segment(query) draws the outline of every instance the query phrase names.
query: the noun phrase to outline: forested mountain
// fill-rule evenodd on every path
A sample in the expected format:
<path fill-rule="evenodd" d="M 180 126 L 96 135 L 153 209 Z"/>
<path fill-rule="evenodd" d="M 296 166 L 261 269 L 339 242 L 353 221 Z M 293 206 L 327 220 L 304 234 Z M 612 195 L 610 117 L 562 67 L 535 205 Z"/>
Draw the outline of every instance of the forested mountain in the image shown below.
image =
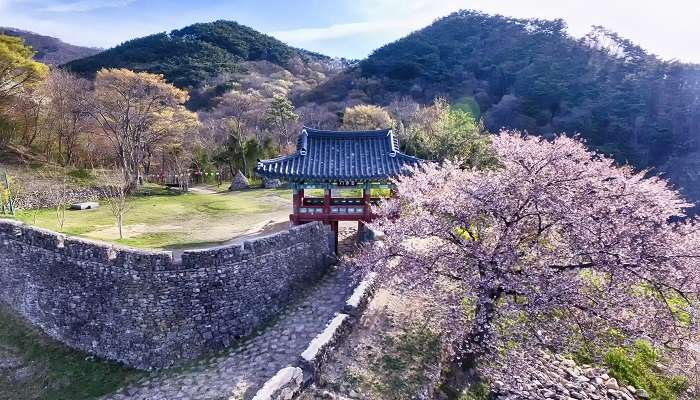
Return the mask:
<path fill-rule="evenodd" d="M 444 96 L 470 110 L 484 121 L 488 130 L 497 131 L 503 127 L 526 130 L 531 133 L 549 135 L 561 132 L 580 133 L 595 148 L 642 168 L 660 168 L 695 199 L 700 199 L 700 180 L 697 175 L 700 165 L 700 66 L 660 60 L 632 43 L 599 26 L 583 39 L 577 40 L 567 34 L 562 20 L 526 20 L 487 15 L 470 11 L 460 11 L 439 20 L 425 28 L 377 50 L 357 67 L 339 76 L 304 97 L 317 103 L 355 101 L 386 105 L 404 95 L 426 104 L 437 96 Z"/>
<path fill-rule="evenodd" d="M 362 103 L 388 106 L 407 99 L 430 105 L 436 97 L 446 97 L 452 104 L 469 111 L 493 133 L 504 127 L 525 130 L 533 134 L 552 136 L 558 133 L 579 134 L 598 150 L 641 168 L 649 168 L 664 172 L 693 199 L 700 199 L 700 112 L 700 66 L 662 60 L 614 33 L 598 26 L 580 40 L 567 35 L 565 22 L 558 20 L 527 20 L 488 15 L 471 11 L 460 11 L 443 18 L 425 28 L 378 49 L 366 59 L 351 67 L 345 62 L 291 47 L 276 39 L 231 21 L 195 24 L 181 29 L 132 40 L 98 54 L 66 64 L 69 69 L 89 77 L 102 67 L 118 67 L 165 74 L 166 80 L 190 91 L 189 108 L 219 113 L 222 96 L 231 91 L 251 93 L 256 99 L 268 101 L 277 93 L 283 93 L 303 109 L 301 113 L 303 122 L 314 119 L 330 128 L 338 127 L 345 107 Z"/>
<path fill-rule="evenodd" d="M 81 74 L 90 75 L 104 67 L 115 67 L 163 74 L 167 80 L 181 87 L 196 88 L 228 74 L 246 72 L 243 62 L 267 62 L 294 72 L 301 72 L 308 64 L 316 62 L 331 62 L 331 58 L 291 47 L 276 39 L 235 22 L 222 20 L 210 23 L 200 23 L 166 33 L 161 33 L 131 40 L 94 56 L 72 62 L 67 65 L 68 69 Z"/>
<path fill-rule="evenodd" d="M 23 30 L 6 27 L 0 27 L 0 34 L 4 34 L 23 38 L 27 44 L 31 46 L 37 53 L 35 59 L 43 63 L 53 65 L 59 65 L 67 63 L 74 60 L 90 56 L 99 53 L 102 49 L 77 46 L 66 43 L 57 38 L 43 35 Z"/>

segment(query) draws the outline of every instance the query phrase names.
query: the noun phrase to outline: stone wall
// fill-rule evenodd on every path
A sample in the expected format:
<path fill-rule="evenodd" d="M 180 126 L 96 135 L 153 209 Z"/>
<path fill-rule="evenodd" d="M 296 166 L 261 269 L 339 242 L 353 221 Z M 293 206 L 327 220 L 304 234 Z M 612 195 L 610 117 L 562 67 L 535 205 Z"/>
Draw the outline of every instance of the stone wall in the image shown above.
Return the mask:
<path fill-rule="evenodd" d="M 51 191 L 44 189 L 38 189 L 29 191 L 21 191 L 13 200 L 16 208 L 26 210 L 42 208 L 51 208 L 59 205 Z M 97 187 L 81 187 L 77 186 L 68 188 L 65 198 L 64 205 L 67 204 L 91 201 L 96 201 L 103 196 L 103 188 Z"/>
<path fill-rule="evenodd" d="M 269 321 L 300 291 L 316 282 L 334 258 L 330 250 L 331 236 L 329 230 L 319 223 L 303 225 L 272 236 L 249 241 L 244 244 L 184 253 L 181 262 L 174 264 L 171 253 L 139 251 L 70 237 L 7 220 L 0 220 L 0 300 L 56 339 L 72 347 L 137 368 L 153 368 L 168 367 L 229 345 Z"/>

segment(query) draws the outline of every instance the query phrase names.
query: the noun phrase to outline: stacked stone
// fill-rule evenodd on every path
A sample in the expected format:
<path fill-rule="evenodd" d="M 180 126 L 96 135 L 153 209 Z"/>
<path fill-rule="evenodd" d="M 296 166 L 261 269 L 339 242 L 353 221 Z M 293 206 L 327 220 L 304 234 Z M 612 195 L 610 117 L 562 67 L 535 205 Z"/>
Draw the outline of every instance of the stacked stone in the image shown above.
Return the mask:
<path fill-rule="evenodd" d="M 69 346 L 134 367 L 145 369 L 167 367 L 228 346 L 274 318 L 305 289 L 317 283 L 334 259 L 330 244 L 332 237 L 330 230 L 319 223 L 307 224 L 272 236 L 249 241 L 243 244 L 202 251 L 185 252 L 180 263 L 174 263 L 171 252 L 152 252 L 126 248 L 69 237 L 9 220 L 0 220 L 0 300 L 51 336 Z"/>
<path fill-rule="evenodd" d="M 498 400 L 546 399 L 569 400 L 597 400 L 606 399 L 629 400 L 642 400 L 650 398 L 645 390 L 623 385 L 603 371 L 589 366 L 578 366 L 573 360 L 541 351 L 536 354 L 522 357 L 525 361 L 520 374 L 510 377 L 509 382 L 495 381 L 491 387 Z"/>
<path fill-rule="evenodd" d="M 355 326 L 366 307 L 376 288 L 376 273 L 369 273 L 355 288 L 343 307 L 342 312 L 336 313 L 323 330 L 310 342 L 295 365 L 282 369 L 259 390 L 253 400 L 289 400 L 296 397 L 304 391 L 304 387 L 314 383 L 319 379 L 322 368 L 337 350 L 339 343 L 344 340 Z M 305 398 L 316 398 L 320 392 L 312 385 Z M 335 396 L 331 393 L 324 391 L 324 395 Z M 359 395 L 351 389 L 354 397 Z"/>
<path fill-rule="evenodd" d="M 16 209 L 26 209 L 49 208 L 57 206 L 56 196 L 52 194 L 50 190 L 38 190 L 34 191 L 21 192 L 13 199 Z M 103 192 L 101 188 L 97 187 L 73 187 L 68 189 L 66 200 L 66 205 L 76 203 L 90 201 L 96 201 L 101 197 Z"/>

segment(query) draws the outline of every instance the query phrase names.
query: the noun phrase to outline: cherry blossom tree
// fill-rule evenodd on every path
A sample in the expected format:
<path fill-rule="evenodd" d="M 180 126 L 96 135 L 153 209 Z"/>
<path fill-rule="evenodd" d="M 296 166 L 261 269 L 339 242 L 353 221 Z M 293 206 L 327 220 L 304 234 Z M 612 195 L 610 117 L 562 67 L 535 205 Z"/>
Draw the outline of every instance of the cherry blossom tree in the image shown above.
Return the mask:
<path fill-rule="evenodd" d="M 381 216 L 370 226 L 384 233 L 384 240 L 368 246 L 357 261 L 401 287 L 452 292 L 450 307 L 463 316 L 450 330 L 462 334 L 456 355 L 464 367 L 488 368 L 507 361 L 510 348 L 541 345 L 556 351 L 574 351 L 586 345 L 616 338 L 625 342 L 642 337 L 672 354 L 688 356 L 687 343 L 697 334 L 698 294 L 700 287 L 700 234 L 697 221 L 683 214 L 689 204 L 661 178 L 616 165 L 612 160 L 592 152 L 578 139 L 561 136 L 552 141 L 523 136 L 517 132 L 503 132 L 493 138 L 492 148 L 499 160 L 499 166 L 487 170 L 461 169 L 458 162 L 425 165 L 397 183 L 397 196 L 374 210 Z"/>

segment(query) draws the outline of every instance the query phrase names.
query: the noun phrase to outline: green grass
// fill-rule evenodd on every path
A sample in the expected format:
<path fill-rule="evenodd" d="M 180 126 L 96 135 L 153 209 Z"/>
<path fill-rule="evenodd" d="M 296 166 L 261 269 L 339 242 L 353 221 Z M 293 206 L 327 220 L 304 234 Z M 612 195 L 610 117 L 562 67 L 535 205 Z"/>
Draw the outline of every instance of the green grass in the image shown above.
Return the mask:
<path fill-rule="evenodd" d="M 21 369 L 27 370 L 20 379 L 11 376 L 17 372 L 12 369 L 0 370 L 0 400 L 34 399 L 51 400 L 73 400 L 94 399 L 111 392 L 143 376 L 144 372 L 130 369 L 118 364 L 102 361 L 81 352 L 69 349 L 29 326 L 26 322 L 15 316 L 4 307 L 0 307 L 0 358 L 9 357 L 21 359 Z"/>
<path fill-rule="evenodd" d="M 605 364 L 610 368 L 610 374 L 622 383 L 633 386 L 638 389 L 644 389 L 649 395 L 651 400 L 676 400 L 688 387 L 688 383 L 685 378 L 678 376 L 671 376 L 659 368 L 660 357 L 658 351 L 649 343 L 638 339 L 633 346 L 616 348 L 608 352 L 605 357 Z"/>
<path fill-rule="evenodd" d="M 100 208 L 94 210 L 74 211 L 67 211 L 63 232 L 69 235 L 83 236 L 93 239 L 104 240 L 136 247 L 157 249 L 220 241 L 225 240 L 225 232 L 221 233 L 222 237 L 212 237 L 211 232 L 218 229 L 224 231 L 229 228 L 245 229 L 247 224 L 259 223 L 261 218 L 268 213 L 287 211 L 290 206 L 291 194 L 290 190 L 260 189 L 232 193 L 210 194 L 189 193 L 185 194 L 174 194 L 157 187 L 142 188 L 142 193 L 149 193 L 135 196 L 130 200 L 131 208 L 125 216 L 124 224 L 125 228 L 136 227 L 125 239 L 118 239 L 115 220 L 107 204 L 102 203 Z M 59 230 L 55 209 L 43 209 L 36 211 L 19 211 L 16 218 L 26 223 L 53 230 Z"/>
<path fill-rule="evenodd" d="M 491 393 L 490 388 L 487 384 L 483 383 L 476 383 L 469 386 L 469 388 L 459 395 L 458 400 L 489 400 L 491 397 Z"/>
<path fill-rule="evenodd" d="M 407 330 L 396 336 L 385 336 L 381 354 L 370 362 L 370 370 L 373 376 L 382 378 L 371 382 L 373 390 L 384 399 L 393 399 L 397 400 L 412 399 L 421 387 L 430 381 L 425 372 L 439 362 L 439 337 L 427 327 L 418 327 Z"/>

